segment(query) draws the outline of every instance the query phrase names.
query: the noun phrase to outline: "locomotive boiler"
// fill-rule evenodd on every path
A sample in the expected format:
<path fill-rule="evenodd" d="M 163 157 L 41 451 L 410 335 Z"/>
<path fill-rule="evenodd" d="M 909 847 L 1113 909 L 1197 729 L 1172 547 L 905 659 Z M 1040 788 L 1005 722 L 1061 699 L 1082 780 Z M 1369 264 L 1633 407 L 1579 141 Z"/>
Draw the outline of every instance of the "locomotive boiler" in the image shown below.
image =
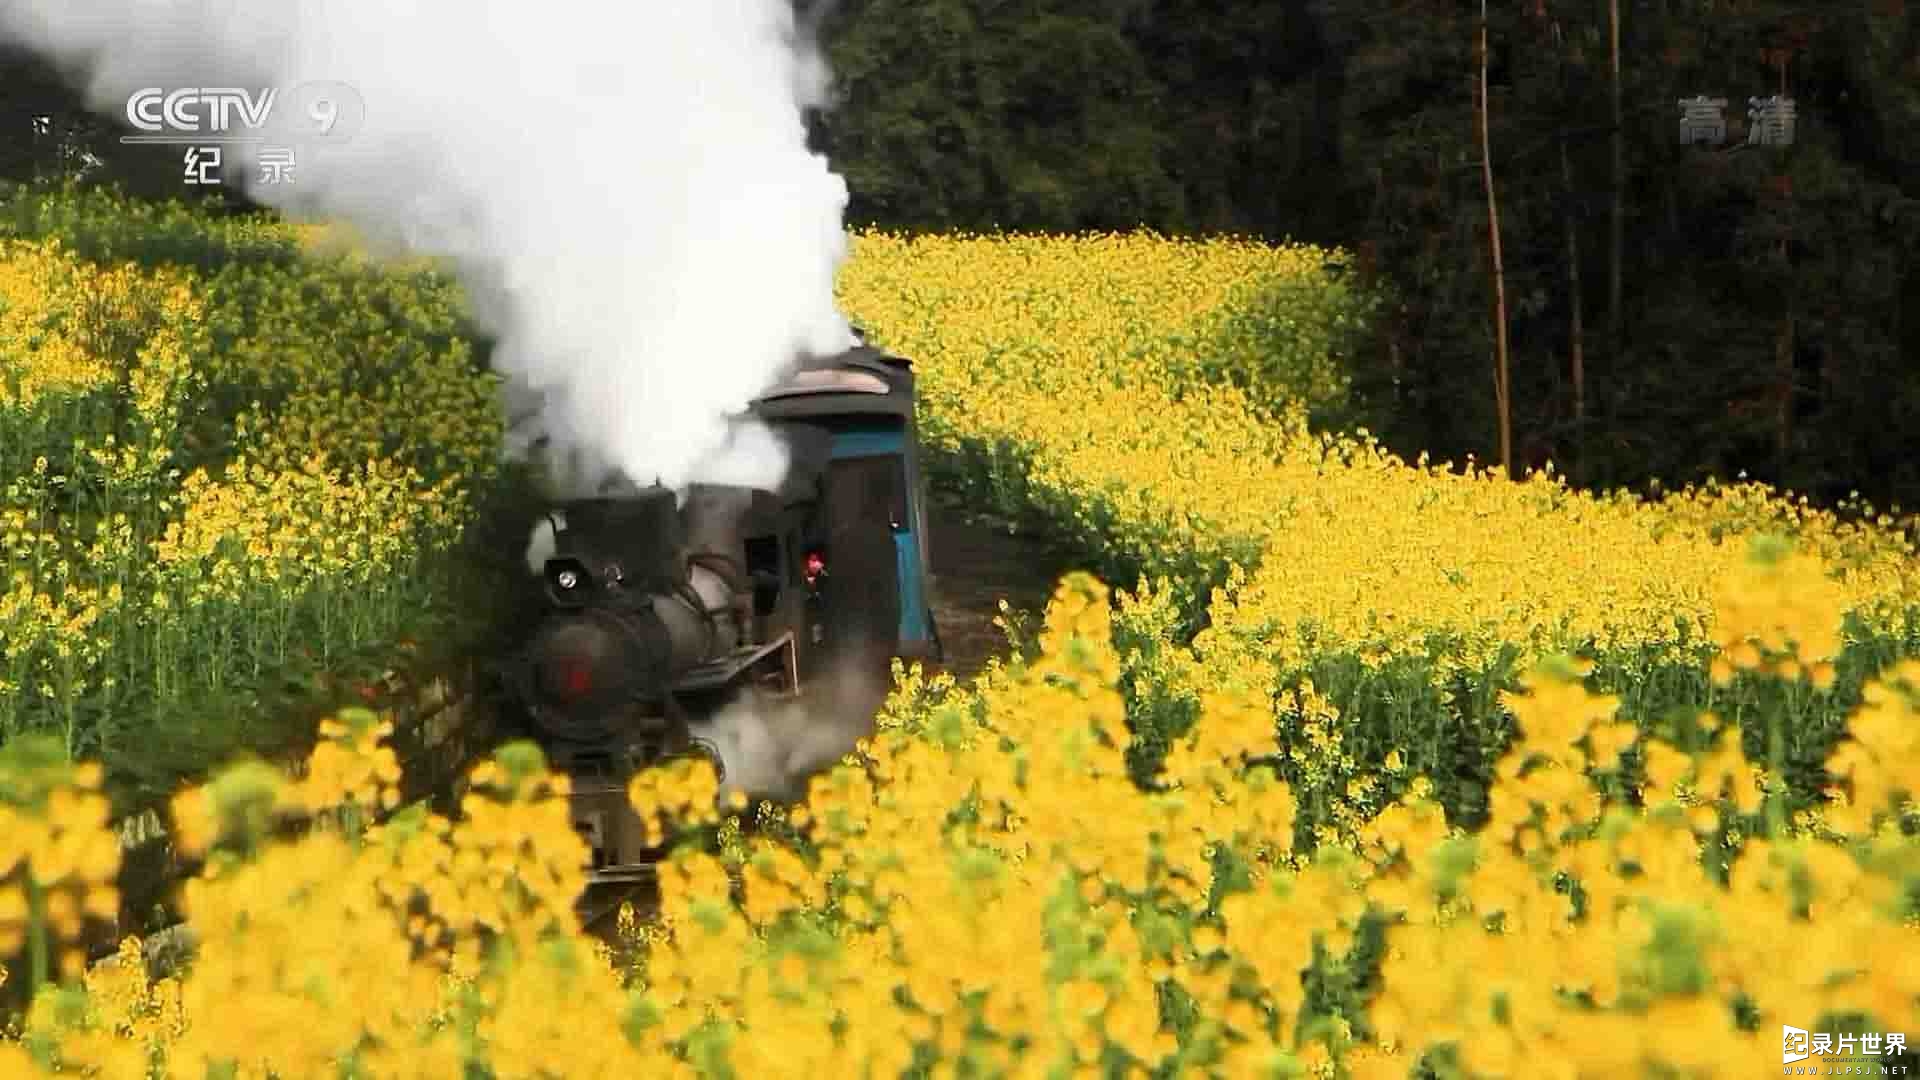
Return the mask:
<path fill-rule="evenodd" d="M 535 528 L 528 560 L 541 611 L 521 649 L 508 663 L 506 681 L 523 726 L 572 783 L 573 822 L 593 853 L 582 917 L 591 925 L 652 884 L 652 864 L 661 856 L 625 796 L 634 773 L 681 756 L 702 755 L 729 784 L 738 748 L 715 734 L 708 722 L 728 707 L 779 708 L 797 724 L 839 722 L 848 702 L 825 691 L 851 676 L 882 687 L 891 657 L 938 659 L 939 643 L 926 597 L 927 554 L 924 496 L 913 418 L 913 376 L 909 362 L 864 345 L 837 356 L 811 358 L 753 403 L 749 415 L 781 441 L 789 463 L 784 480 L 771 487 L 699 483 L 682 492 L 631 487 L 555 504 Z"/>

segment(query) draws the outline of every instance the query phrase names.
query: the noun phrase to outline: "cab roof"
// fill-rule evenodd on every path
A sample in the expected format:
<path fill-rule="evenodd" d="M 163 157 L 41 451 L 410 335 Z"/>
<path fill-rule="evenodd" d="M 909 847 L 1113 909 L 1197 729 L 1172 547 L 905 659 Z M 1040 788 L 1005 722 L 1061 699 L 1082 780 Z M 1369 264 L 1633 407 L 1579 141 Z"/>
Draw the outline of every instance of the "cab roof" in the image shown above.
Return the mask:
<path fill-rule="evenodd" d="M 858 345 L 838 354 L 805 357 L 781 380 L 760 395 L 752 405 L 752 412 L 763 419 L 816 418 L 838 414 L 912 416 L 914 378 L 910 361 L 866 344 L 863 337 Z"/>

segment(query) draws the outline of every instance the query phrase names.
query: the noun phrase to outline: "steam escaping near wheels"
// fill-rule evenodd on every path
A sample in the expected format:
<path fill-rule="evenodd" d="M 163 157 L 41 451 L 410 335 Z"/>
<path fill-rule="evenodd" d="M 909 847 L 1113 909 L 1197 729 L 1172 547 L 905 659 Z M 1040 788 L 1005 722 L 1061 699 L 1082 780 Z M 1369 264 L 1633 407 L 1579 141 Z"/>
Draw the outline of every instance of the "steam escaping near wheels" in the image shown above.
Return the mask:
<path fill-rule="evenodd" d="M 809 779 L 830 769 L 874 731 L 874 718 L 886 695 L 886 682 L 875 675 L 848 667 L 820 681 L 826 685 L 805 698 L 774 701 L 743 698 L 688 726 L 696 744 L 705 743 L 716 757 L 722 801 L 736 791 L 752 799 L 794 803 L 804 798 Z"/>

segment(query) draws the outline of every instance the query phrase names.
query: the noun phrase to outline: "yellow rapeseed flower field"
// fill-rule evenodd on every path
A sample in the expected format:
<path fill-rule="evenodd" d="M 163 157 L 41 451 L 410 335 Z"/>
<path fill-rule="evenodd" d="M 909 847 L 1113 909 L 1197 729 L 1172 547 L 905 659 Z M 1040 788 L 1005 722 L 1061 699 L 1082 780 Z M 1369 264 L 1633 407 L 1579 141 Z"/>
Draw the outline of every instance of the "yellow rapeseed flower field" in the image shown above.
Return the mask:
<path fill-rule="evenodd" d="M 497 461 L 501 423 L 492 378 L 479 370 L 461 333 L 461 299 L 447 278 L 391 273 L 352 260 L 302 259 L 284 227 L 226 223 L 95 195 L 24 198 L 6 208 L 19 238 L 0 240 L 0 544 L 0 741 L 26 731 L 59 731 L 69 752 L 102 755 L 118 769 L 127 753 L 150 759 L 157 742 L 198 746 L 200 735 L 155 740 L 162 725 L 207 726 L 189 711 L 236 708 L 335 667 L 342 658 L 420 631 L 439 581 L 433 564 L 461 536 L 471 495 Z"/>
<path fill-rule="evenodd" d="M 844 305 L 878 340 L 920 364 L 928 428 L 943 449 L 992 457 L 987 480 L 1041 499 L 1149 571 L 1195 569 L 1203 582 L 1224 580 L 1226 562 L 1239 558 L 1253 573 L 1215 612 L 1217 622 L 1259 626 L 1272 660 L 1292 666 L 1311 650 L 1433 655 L 1438 674 L 1481 666 L 1503 645 L 1522 644 L 1530 655 L 1592 643 L 1601 650 L 1686 649 L 1703 640 L 1708 584 L 1741 559 L 1744 550 L 1710 535 L 1738 516 L 1784 525 L 1835 560 L 1851 605 L 1881 618 L 1903 617 L 1920 599 L 1912 547 L 1893 534 L 1857 528 L 1750 486 L 1681 497 L 1684 510 L 1574 492 L 1548 473 L 1514 485 L 1483 471 L 1455 471 L 1398 460 L 1364 437 L 1314 435 L 1297 425 L 1265 423 L 1240 393 L 1194 380 L 1194 349 L 1233 350 L 1205 328 L 1269 281 L 1315 275 L 1330 254 L 1318 248 L 1169 240 L 1148 235 L 1058 238 L 914 237 L 862 233 L 840 283 Z"/>
<path fill-rule="evenodd" d="M 0 250 L 0 357 L 10 374 L 0 422 L 39 440 L 9 471 L 4 542 L 16 575 L 0 599 L 0 716 L 15 724 L 0 751 L 0 951 L 36 996 L 16 1039 L 0 1039 L 0 1075 L 293 1077 L 1347 1075 L 1739 1075 L 1770 1066 L 1781 1026 L 1911 1039 L 1920 1009 L 1920 673 L 1913 549 L 1884 522 L 1857 525 L 1750 484 L 1695 490 L 1654 503 L 1396 460 L 1365 435 L 1315 431 L 1347 395 L 1337 343 L 1366 304 L 1322 272 L 1334 251 L 1158 237 L 855 237 L 840 301 L 881 342 L 918 362 L 923 426 L 944 483 L 1078 540 L 1101 566 L 1140 577 L 1130 594 L 1077 574 L 1061 584 L 1032 653 L 995 664 L 969 688 L 903 670 L 874 737 L 794 808 L 734 818 L 715 805 L 716 778 L 695 763 L 639 777 L 629 795 L 658 825 L 718 826 L 663 867 L 661 912 L 611 951 L 583 936 L 572 911 L 584 853 L 566 812 L 567 785 L 521 744 L 476 768 L 455 817 L 396 806 L 399 776 L 384 718 L 352 710 L 329 722 L 301 779 L 244 764 L 172 800 L 175 841 L 207 863 L 181 896 L 200 946 L 185 972 L 149 979 L 131 943 L 119 962 L 78 975 L 80 930 L 116 903 L 100 772 L 75 753 L 114 745 L 113 719 L 279 665 L 300 642 L 379 640 L 408 602 L 408 560 L 455 537 L 498 443 L 489 380 L 472 370 L 454 296 L 429 267 L 382 272 L 315 232 L 235 226 L 195 241 L 193 222 L 143 209 L 130 237 L 97 205 L 56 203 L 41 212 L 88 257 L 42 242 Z M 161 273 L 111 268 L 134 247 L 212 252 Z M 137 425 L 86 404 L 122 387 L 143 405 Z"/>
<path fill-rule="evenodd" d="M 1521 735 L 1499 760 L 1491 819 L 1467 831 L 1414 788 L 1367 825 L 1356 853 L 1299 843 L 1294 794 L 1267 765 L 1281 749 L 1260 696 L 1224 690 L 1206 697 L 1202 723 L 1170 753 L 1162 791 L 1132 783 L 1108 591 L 1078 574 L 1055 595 L 1034 662 L 994 668 L 971 693 L 942 693 L 910 677 L 859 756 L 816 781 L 804 805 L 716 854 L 686 850 L 664 870 L 662 919 L 632 932 L 624 965 L 580 934 L 571 909 L 584 851 L 569 826 L 565 787 L 523 743 L 476 769 L 457 820 L 414 809 L 382 817 L 399 776 L 377 718 L 355 711 L 330 722 L 307 778 L 294 783 L 259 765 L 233 770 L 175 800 L 177 835 L 210 862 L 184 894 L 200 950 L 185 973 L 149 981 L 131 943 L 120 962 L 40 997 L 18 1042 L 0 1042 L 5 1075 L 87 1071 L 104 1076 L 872 1076 L 1384 1076 L 1614 1075 L 1739 1076 L 1772 1066 L 1782 1026 L 1868 1035 L 1875 1055 L 1894 1064 L 1920 1013 L 1920 851 L 1911 801 L 1920 784 L 1920 664 L 1906 663 L 1873 683 L 1830 762 L 1846 789 L 1816 836 L 1783 830 L 1724 725 L 1691 750 L 1641 736 L 1614 698 L 1585 690 L 1575 661 L 1549 658 L 1507 700 Z M 115 860 L 85 771 L 11 746 L 0 764 L 9 828 L 0 833 L 0 930 L 55 958 Z M 1739 568 L 1715 611 L 1729 642 L 1722 659 L 1778 678 L 1782 663 L 1812 663 L 1842 612 L 1816 561 L 1786 558 Z M 711 818 L 715 778 L 694 764 L 636 781 L 635 806 Z M 1721 870 L 1713 845 L 1729 821 L 1747 834 Z M 1779 643 L 1781 627 L 1802 629 L 1815 644 Z"/>
<path fill-rule="evenodd" d="M 1538 657 L 1567 651 L 1596 659 L 1605 686 L 1639 696 L 1650 720 L 1670 705 L 1710 704 L 1711 586 L 1744 560 L 1747 538 L 1765 531 L 1786 535 L 1825 560 L 1848 614 L 1848 656 L 1824 655 L 1809 677 L 1857 680 L 1886 656 L 1920 652 L 1920 567 L 1911 541 L 1883 524 L 1853 522 L 1749 483 L 1687 491 L 1658 502 L 1575 491 L 1548 471 L 1516 483 L 1471 466 L 1458 470 L 1395 458 L 1368 435 L 1312 432 L 1302 407 L 1276 417 L 1235 380 L 1209 377 L 1275 344 L 1248 338 L 1252 312 L 1268 327 L 1297 328 L 1291 377 L 1303 401 L 1337 399 L 1345 386 L 1325 368 L 1333 326 L 1353 303 L 1321 268 L 1335 255 L 1314 247 L 1172 240 L 1147 234 L 1073 237 L 908 237 L 861 233 L 839 283 L 843 305 L 878 341 L 919 363 L 924 425 L 970 497 L 1073 533 L 1107 570 L 1141 574 L 1150 583 L 1124 602 L 1140 665 L 1136 698 L 1171 703 L 1159 726 L 1179 728 L 1210 687 L 1266 688 L 1316 824 L 1351 830 L 1420 770 L 1442 777 L 1449 807 L 1484 809 L 1486 771 L 1506 736 L 1497 691 Z M 1814 761 L 1837 734 L 1838 714 L 1814 702 L 1789 756 Z M 1207 626 L 1186 650 L 1166 645 L 1197 620 Z M 1395 750 L 1411 768 L 1386 767 Z"/>

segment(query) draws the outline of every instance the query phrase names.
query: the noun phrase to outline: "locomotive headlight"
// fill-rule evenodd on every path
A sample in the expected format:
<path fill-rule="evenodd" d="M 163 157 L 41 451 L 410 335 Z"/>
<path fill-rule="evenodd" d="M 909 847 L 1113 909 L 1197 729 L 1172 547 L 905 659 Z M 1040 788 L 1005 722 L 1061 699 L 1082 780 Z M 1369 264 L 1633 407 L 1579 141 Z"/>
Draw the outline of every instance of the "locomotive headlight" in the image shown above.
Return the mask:
<path fill-rule="evenodd" d="M 553 603 L 566 607 L 576 607 L 584 602 L 589 587 L 592 583 L 592 576 L 584 566 L 574 559 L 554 559 L 546 564 L 546 585 L 548 596 Z"/>

